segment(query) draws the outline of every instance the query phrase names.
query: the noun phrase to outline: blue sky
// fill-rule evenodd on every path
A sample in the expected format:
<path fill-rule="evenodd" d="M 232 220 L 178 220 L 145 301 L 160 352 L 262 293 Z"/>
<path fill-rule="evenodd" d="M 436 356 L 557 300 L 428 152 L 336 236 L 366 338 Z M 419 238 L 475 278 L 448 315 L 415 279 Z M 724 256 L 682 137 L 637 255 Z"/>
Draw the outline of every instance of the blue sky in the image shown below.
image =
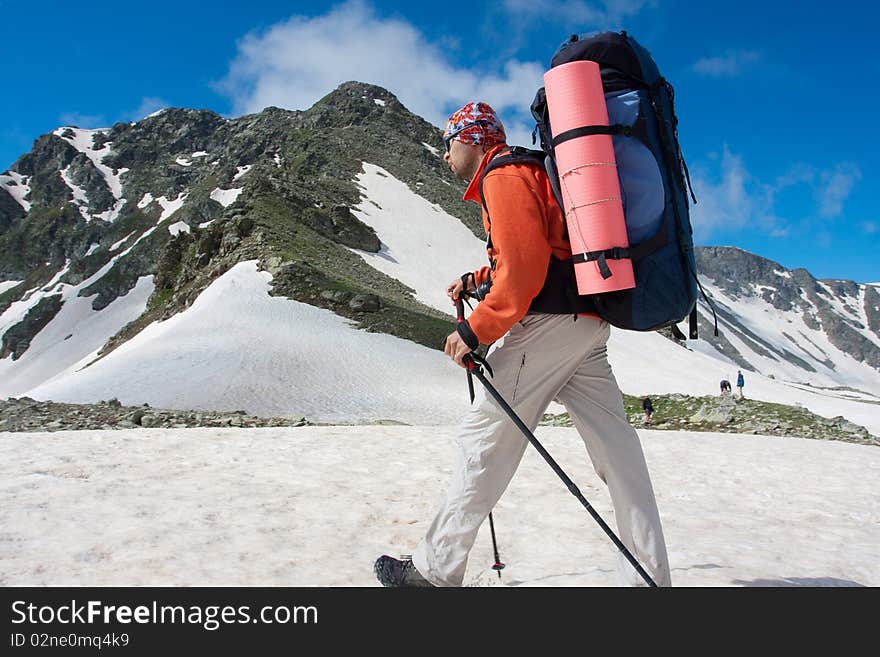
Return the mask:
<path fill-rule="evenodd" d="M 789 3 L 775 0 L 726 2 L 671 0 L 584 1 L 502 0 L 492 3 L 354 1 L 333 3 L 260 1 L 170 2 L 163 0 L 134 4 L 99 1 L 78 3 L 0 0 L 3 88 L 0 110 L 0 170 L 8 168 L 41 135 L 61 125 L 100 127 L 140 118 L 166 105 L 210 109 L 230 118 L 271 105 L 302 110 L 346 80 L 360 80 L 389 88 L 411 110 L 440 126 L 448 113 L 468 100 L 483 99 L 497 108 L 514 142 L 528 144 L 530 101 L 553 52 L 569 34 L 625 28 L 648 48 L 675 88 L 681 142 L 699 202 L 692 212 L 697 243 L 738 246 L 792 268 L 804 267 L 816 276 L 879 283 L 880 212 L 876 200 L 880 138 L 875 127 L 880 90 L 871 77 L 880 49 L 871 46 L 880 10 L 855 1 Z"/>

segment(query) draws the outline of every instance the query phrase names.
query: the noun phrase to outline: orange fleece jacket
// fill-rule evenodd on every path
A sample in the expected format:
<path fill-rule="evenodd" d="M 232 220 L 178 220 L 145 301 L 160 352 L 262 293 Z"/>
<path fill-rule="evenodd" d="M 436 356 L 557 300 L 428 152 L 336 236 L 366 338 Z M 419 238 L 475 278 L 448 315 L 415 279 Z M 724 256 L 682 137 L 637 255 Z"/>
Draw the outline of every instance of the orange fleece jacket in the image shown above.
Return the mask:
<path fill-rule="evenodd" d="M 541 168 L 527 164 L 511 164 L 491 170 L 482 184 L 488 213 L 482 208 L 483 229 L 491 233 L 492 249 L 487 249 L 490 258 L 495 260 L 495 270 L 491 272 L 492 288 L 468 319 L 468 324 L 480 343 L 491 344 L 502 336 L 525 315 L 532 301 L 542 288 L 547 274 L 551 253 L 559 259 L 571 258 L 571 247 L 566 235 L 564 216 L 555 199 L 547 173 Z M 492 158 L 506 150 L 508 146 L 501 144 L 487 151 L 462 199 L 480 204 L 479 182 L 485 168 Z M 473 274 L 478 285 L 486 280 L 491 268 L 485 266 Z"/>

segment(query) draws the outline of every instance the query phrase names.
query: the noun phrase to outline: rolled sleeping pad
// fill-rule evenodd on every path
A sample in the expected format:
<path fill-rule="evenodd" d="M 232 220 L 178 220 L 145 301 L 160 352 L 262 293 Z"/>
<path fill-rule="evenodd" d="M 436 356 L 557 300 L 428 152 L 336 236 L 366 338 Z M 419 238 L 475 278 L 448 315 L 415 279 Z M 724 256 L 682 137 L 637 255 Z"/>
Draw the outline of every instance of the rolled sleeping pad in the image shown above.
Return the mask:
<path fill-rule="evenodd" d="M 555 145 L 555 155 L 569 236 L 574 256 L 629 246 L 613 142 L 611 134 L 592 134 L 573 138 Z M 599 67 L 596 62 L 583 60 L 552 67 L 544 76 L 545 90 L 552 134 L 554 138 L 568 131 L 589 126 L 609 126 L 609 120 Z M 575 273 L 579 294 L 593 294 L 635 288 L 632 260 L 608 258 L 604 277 L 599 260 L 575 262 Z"/>

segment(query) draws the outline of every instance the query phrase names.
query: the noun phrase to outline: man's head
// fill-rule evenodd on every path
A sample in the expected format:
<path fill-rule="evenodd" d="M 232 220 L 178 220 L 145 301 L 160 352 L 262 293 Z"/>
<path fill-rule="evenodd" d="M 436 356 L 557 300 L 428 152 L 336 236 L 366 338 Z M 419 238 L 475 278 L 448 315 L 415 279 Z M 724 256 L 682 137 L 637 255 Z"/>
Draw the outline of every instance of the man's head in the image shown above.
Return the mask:
<path fill-rule="evenodd" d="M 490 105 L 483 102 L 470 102 L 452 114 L 447 121 L 443 135 L 446 152 L 444 158 L 455 175 L 464 180 L 472 179 L 485 152 L 497 144 L 506 143 L 506 136 L 503 125 Z"/>

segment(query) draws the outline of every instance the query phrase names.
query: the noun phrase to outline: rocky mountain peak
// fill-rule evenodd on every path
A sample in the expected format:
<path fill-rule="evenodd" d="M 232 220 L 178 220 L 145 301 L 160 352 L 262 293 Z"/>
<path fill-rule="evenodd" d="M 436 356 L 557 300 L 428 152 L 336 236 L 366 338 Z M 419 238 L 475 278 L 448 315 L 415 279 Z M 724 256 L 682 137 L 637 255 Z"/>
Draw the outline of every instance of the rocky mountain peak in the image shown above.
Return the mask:
<path fill-rule="evenodd" d="M 880 369 L 880 310 L 877 291 L 871 286 L 845 280 L 817 280 L 804 268 L 789 270 L 778 263 L 733 247 L 697 247 L 696 254 L 698 272 L 728 297 L 735 300 L 760 299 L 777 311 L 791 315 L 787 323 L 791 325 L 796 317 L 809 329 L 823 332 L 831 344 L 876 369 Z M 754 325 L 739 320 L 723 302 L 719 302 L 717 310 L 729 333 L 750 344 L 755 351 L 769 358 L 788 361 L 809 372 L 816 371 L 816 364 L 834 369 L 834 363 L 816 346 L 813 350 L 814 358 L 804 358 L 798 346 L 810 339 L 797 333 L 793 327 L 784 329 L 781 338 L 791 344 L 782 347 L 758 336 Z M 701 330 L 701 334 L 740 365 L 749 369 L 755 369 L 724 336 L 714 337 L 708 325 Z M 709 315 L 708 306 L 704 306 L 705 316 Z"/>

